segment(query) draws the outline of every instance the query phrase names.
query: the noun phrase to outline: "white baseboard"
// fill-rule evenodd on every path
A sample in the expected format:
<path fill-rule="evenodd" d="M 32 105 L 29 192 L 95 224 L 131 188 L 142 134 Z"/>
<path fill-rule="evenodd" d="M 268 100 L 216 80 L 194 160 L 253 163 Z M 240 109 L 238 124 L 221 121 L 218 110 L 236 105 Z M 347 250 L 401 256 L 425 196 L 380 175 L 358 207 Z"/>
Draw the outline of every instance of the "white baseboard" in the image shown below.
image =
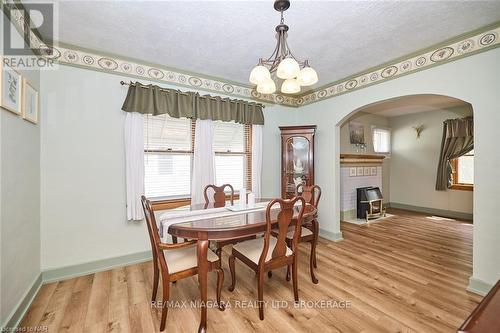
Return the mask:
<path fill-rule="evenodd" d="M 447 210 L 432 208 L 416 206 L 398 203 L 391 202 L 387 204 L 387 207 L 406 210 L 411 211 L 427 214 L 446 217 L 451 218 L 466 220 L 473 221 L 473 214 L 463 212 L 459 212 Z"/>
<path fill-rule="evenodd" d="M 10 331 L 14 332 L 13 329 L 17 328 L 30 306 L 42 285 L 43 284 L 42 275 L 40 272 L 31 285 L 29 289 L 27 289 L 23 296 L 6 320 L 0 327 L 0 331 L 3 332 L 3 331 L 10 332 Z"/>
<path fill-rule="evenodd" d="M 492 289 L 493 285 L 476 278 L 472 277 L 470 277 L 468 286 L 466 289 L 471 292 L 474 293 L 484 296 Z"/>
<path fill-rule="evenodd" d="M 43 283 L 49 283 L 86 275 L 115 268 L 144 262 L 152 260 L 151 251 L 147 251 L 116 257 L 104 259 L 86 263 L 47 270 L 42 272 L 43 279 Z"/>
<path fill-rule="evenodd" d="M 330 240 L 334 242 L 338 242 L 343 240 L 343 237 L 342 232 L 333 232 L 323 229 L 320 228 L 319 236 L 326 239 Z"/>

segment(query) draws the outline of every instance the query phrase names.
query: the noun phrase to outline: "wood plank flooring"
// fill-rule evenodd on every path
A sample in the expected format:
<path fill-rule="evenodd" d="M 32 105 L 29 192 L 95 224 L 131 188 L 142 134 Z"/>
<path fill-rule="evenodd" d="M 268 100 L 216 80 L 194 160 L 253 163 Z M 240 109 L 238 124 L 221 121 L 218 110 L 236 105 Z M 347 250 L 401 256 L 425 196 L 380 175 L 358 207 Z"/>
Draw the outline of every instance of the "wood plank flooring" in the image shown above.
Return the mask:
<path fill-rule="evenodd" d="M 341 223 L 345 241 L 334 243 L 321 238 L 318 247 L 318 286 L 311 283 L 308 268 L 309 244 L 301 244 L 299 274 L 299 295 L 302 301 L 310 302 L 294 309 L 291 283 L 284 280 L 285 270 L 275 271 L 272 278 L 265 281 L 264 299 L 267 303 L 264 322 L 259 320 L 256 305 L 256 280 L 253 272 L 237 261 L 237 283 L 234 293 L 227 291 L 230 275 L 227 265 L 227 252 L 224 257 L 225 281 L 222 297 L 229 305 L 223 313 L 214 308 L 208 311 L 208 332 L 422 332 L 431 333 L 455 331 L 482 298 L 465 290 L 472 270 L 472 225 L 466 222 L 429 220 L 423 215 L 397 210 L 391 210 L 397 216 L 366 226 Z M 152 263 L 148 262 L 44 285 L 36 297 L 20 326 L 25 327 L 47 327 L 49 332 L 159 332 L 160 311 L 150 305 L 152 282 Z M 179 307 L 169 309 L 166 332 L 196 332 L 199 321 L 199 309 L 190 307 L 190 302 L 198 299 L 197 278 L 189 278 L 171 286 L 171 301 L 178 301 Z M 215 272 L 209 277 L 209 298 L 215 299 Z M 286 301 L 279 308 L 273 301 Z M 311 303 L 319 300 L 326 301 L 322 304 Z"/>

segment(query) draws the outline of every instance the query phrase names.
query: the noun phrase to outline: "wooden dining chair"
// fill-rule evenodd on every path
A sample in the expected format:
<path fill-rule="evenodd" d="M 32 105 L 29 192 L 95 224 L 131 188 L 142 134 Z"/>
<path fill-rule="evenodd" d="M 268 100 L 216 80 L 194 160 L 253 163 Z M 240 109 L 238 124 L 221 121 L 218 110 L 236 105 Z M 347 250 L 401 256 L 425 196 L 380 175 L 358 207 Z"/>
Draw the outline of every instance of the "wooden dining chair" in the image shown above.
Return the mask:
<path fill-rule="evenodd" d="M 220 186 L 212 185 L 207 185 L 204 190 L 205 208 L 207 208 L 210 203 L 213 202 L 215 208 L 222 207 L 226 205 L 227 194 L 224 189 L 229 188 L 229 200 L 232 206 L 234 203 L 234 189 L 232 185 L 228 184 L 225 184 Z M 243 239 L 234 240 L 216 241 L 212 243 L 215 244 L 215 251 L 221 262 L 222 260 L 222 247 L 229 245 L 234 244 L 238 241 L 252 238 L 245 238 Z M 213 191 L 213 196 L 212 194 L 213 201 L 210 200 L 208 193 L 211 188 Z"/>
<path fill-rule="evenodd" d="M 234 189 L 232 185 L 228 184 L 225 184 L 220 186 L 212 185 L 208 185 L 204 188 L 204 192 L 205 204 L 207 205 L 211 202 L 208 195 L 209 189 L 213 189 L 213 199 L 214 207 L 224 207 L 226 203 L 226 193 L 224 189 L 229 188 L 230 192 L 229 193 L 229 199 L 232 206 L 234 203 Z"/>
<path fill-rule="evenodd" d="M 310 257 L 310 270 L 311 280 L 315 285 L 319 282 L 314 273 L 314 269 L 317 268 L 316 249 L 319 236 L 319 224 L 317 218 L 317 214 L 315 214 L 313 218 L 307 221 L 302 224 L 300 242 L 308 242 L 311 244 Z M 317 209 L 321 196 L 321 188 L 317 185 L 309 185 L 299 184 L 296 188 L 296 195 L 304 198 L 305 202 Z M 289 246 L 292 243 L 293 237 L 293 230 L 289 230 L 287 237 L 287 242 Z M 286 278 L 288 282 L 290 279 L 290 271 L 288 268 Z"/>
<path fill-rule="evenodd" d="M 164 243 L 160 237 L 155 217 L 150 201 L 143 195 L 141 199 L 151 245 L 153 258 L 153 281 L 152 302 L 156 301 L 156 296 L 158 288 L 160 271 L 161 272 L 163 296 L 161 321 L 160 330 L 164 331 L 168 310 L 168 306 L 170 282 L 174 282 L 178 280 L 198 274 L 197 250 L 196 241 L 191 241 L 173 244 Z M 217 289 L 216 293 L 217 303 L 221 311 L 225 309 L 220 301 L 221 291 L 224 278 L 224 273 L 220 265 L 220 261 L 214 252 L 208 251 L 207 255 L 209 271 L 215 270 L 217 273 Z"/>
<path fill-rule="evenodd" d="M 298 247 L 302 217 L 305 209 L 305 200 L 301 197 L 296 197 L 290 200 L 274 199 L 268 205 L 266 211 L 266 229 L 263 237 L 250 240 L 239 243 L 233 246 L 232 253 L 229 258 L 229 264 L 231 273 L 232 281 L 229 291 L 234 291 L 236 282 L 235 259 L 237 258 L 256 272 L 258 279 L 258 291 L 259 319 L 264 320 L 263 295 L 264 276 L 265 272 L 285 266 L 292 266 L 292 273 L 294 297 L 295 302 L 298 302 L 298 283 L 297 279 Z M 287 245 L 286 237 L 294 216 L 294 206 L 297 201 L 300 201 L 302 205 L 298 208 L 298 213 L 294 229 L 294 236 L 292 242 L 291 247 Z M 277 202 L 280 206 L 280 210 L 277 216 L 278 233 L 276 237 L 271 234 L 272 225 L 271 216 L 271 211 L 273 207 Z"/>

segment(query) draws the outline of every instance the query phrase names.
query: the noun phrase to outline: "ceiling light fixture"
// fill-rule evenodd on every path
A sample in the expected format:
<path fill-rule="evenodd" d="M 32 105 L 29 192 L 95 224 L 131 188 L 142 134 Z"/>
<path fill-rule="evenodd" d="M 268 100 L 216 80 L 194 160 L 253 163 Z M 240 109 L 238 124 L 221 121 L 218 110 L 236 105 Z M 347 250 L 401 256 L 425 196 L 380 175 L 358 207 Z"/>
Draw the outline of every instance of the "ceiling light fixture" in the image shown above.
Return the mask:
<path fill-rule="evenodd" d="M 275 73 L 276 78 L 284 80 L 281 85 L 281 92 L 287 94 L 294 94 L 300 92 L 301 86 L 309 86 L 318 82 L 318 76 L 315 70 L 309 64 L 308 60 L 298 61 L 291 52 L 287 42 L 287 32 L 290 28 L 284 22 L 283 12 L 290 7 L 290 0 L 276 0 L 274 3 L 274 8 L 281 13 L 281 19 L 280 24 L 276 27 L 277 37 L 277 44 L 275 50 L 269 58 L 265 59 L 261 58 L 257 66 L 253 68 L 250 74 L 249 80 L 252 84 L 256 84 L 258 93 L 269 94 L 276 92 L 276 84 L 270 74 Z"/>

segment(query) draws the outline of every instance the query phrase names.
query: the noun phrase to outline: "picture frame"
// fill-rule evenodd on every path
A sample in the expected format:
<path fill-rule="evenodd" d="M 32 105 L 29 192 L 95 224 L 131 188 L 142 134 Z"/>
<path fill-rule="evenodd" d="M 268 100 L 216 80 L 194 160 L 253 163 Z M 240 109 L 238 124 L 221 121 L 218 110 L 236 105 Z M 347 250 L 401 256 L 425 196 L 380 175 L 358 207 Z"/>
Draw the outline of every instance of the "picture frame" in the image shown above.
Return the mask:
<path fill-rule="evenodd" d="M 364 168 L 363 172 L 364 176 L 370 176 L 370 167 L 364 167 Z"/>
<path fill-rule="evenodd" d="M 22 94 L 22 77 L 20 73 L 15 69 L 9 66 L 3 62 L 3 58 L 0 58 L 1 63 L 0 78 L 0 107 L 13 113 L 18 115 L 22 114 L 21 106 Z"/>
<path fill-rule="evenodd" d="M 372 176 L 376 176 L 377 174 L 377 167 L 370 167 L 370 175 Z"/>
<path fill-rule="evenodd" d="M 363 167 L 357 167 L 356 170 L 357 168 L 356 172 L 357 176 L 363 176 Z"/>
<path fill-rule="evenodd" d="M 363 123 L 355 122 L 349 122 L 349 135 L 350 143 L 353 144 L 359 145 L 363 145 L 365 144 L 364 125 Z"/>
<path fill-rule="evenodd" d="M 349 170 L 349 177 L 356 177 L 357 173 L 356 172 L 356 167 L 350 167 Z"/>
<path fill-rule="evenodd" d="M 39 104 L 39 93 L 37 89 L 25 78 L 23 79 L 22 100 L 22 118 L 34 124 L 38 124 Z"/>

